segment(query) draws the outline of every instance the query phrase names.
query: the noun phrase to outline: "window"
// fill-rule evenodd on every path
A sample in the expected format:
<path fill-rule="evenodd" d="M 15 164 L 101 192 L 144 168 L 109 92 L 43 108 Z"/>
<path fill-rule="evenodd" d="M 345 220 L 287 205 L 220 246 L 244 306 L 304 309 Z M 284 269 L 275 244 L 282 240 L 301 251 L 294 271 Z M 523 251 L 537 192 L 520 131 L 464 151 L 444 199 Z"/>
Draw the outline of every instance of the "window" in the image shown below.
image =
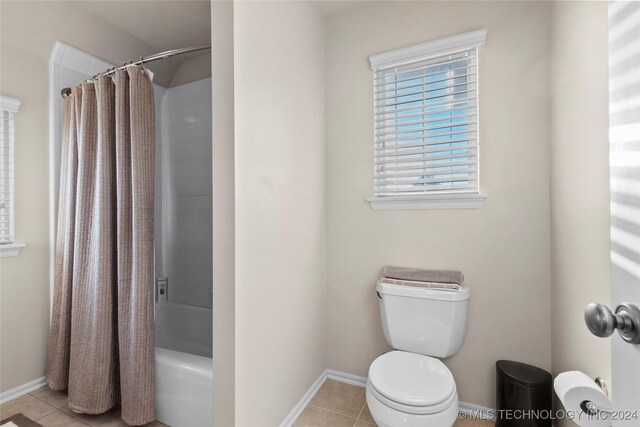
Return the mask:
<path fill-rule="evenodd" d="M 466 33 L 372 56 L 370 60 L 374 75 L 374 196 L 369 201 L 373 209 L 471 208 L 480 207 L 485 196 L 480 193 L 479 181 L 478 48 L 485 41 L 486 29 Z"/>
<path fill-rule="evenodd" d="M 14 117 L 17 112 L 21 101 L 0 95 L 0 256 L 5 257 L 18 255 L 19 251 L 25 245 L 14 243 L 14 200 L 13 169 L 14 161 L 13 157 L 14 131 Z"/>

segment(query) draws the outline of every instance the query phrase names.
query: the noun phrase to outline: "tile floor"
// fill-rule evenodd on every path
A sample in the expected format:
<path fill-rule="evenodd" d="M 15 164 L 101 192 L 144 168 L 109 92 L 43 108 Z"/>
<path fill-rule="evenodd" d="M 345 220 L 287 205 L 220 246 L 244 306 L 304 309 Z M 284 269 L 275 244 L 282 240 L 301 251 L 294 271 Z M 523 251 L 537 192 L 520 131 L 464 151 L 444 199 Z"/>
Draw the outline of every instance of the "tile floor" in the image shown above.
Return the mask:
<path fill-rule="evenodd" d="M 295 423 L 295 427 L 369 427 L 376 426 L 365 401 L 365 392 L 363 388 L 328 379 L 316 394 Z M 128 427 L 121 419 L 119 408 L 115 408 L 105 414 L 97 415 L 87 415 L 74 413 L 67 405 L 67 396 L 65 392 L 55 391 L 46 386 L 45 387 L 0 406 L 0 419 L 4 419 L 17 413 L 21 413 L 44 427 L 82 427 L 86 426 L 107 427 Z M 457 421 L 454 427 L 493 427 L 494 423 L 490 421 L 469 419 Z M 144 427 L 169 427 L 157 421 Z"/>
<path fill-rule="evenodd" d="M 121 420 L 119 408 L 115 408 L 105 414 L 95 415 L 90 415 L 74 413 L 67 405 L 67 396 L 66 392 L 55 391 L 44 385 L 44 387 L 31 393 L 11 401 L 0 406 L 0 420 L 7 418 L 15 414 L 20 413 L 45 427 L 84 427 L 89 426 L 112 427 L 127 427 L 128 425 Z M 152 422 L 144 427 L 169 427 L 159 422 Z"/>
<path fill-rule="evenodd" d="M 296 427 L 370 427 L 375 425 L 366 403 L 364 388 L 331 380 L 327 380 L 313 398 L 304 410 L 294 425 Z M 494 422 L 484 420 L 465 419 L 456 421 L 454 427 L 494 427 Z"/>

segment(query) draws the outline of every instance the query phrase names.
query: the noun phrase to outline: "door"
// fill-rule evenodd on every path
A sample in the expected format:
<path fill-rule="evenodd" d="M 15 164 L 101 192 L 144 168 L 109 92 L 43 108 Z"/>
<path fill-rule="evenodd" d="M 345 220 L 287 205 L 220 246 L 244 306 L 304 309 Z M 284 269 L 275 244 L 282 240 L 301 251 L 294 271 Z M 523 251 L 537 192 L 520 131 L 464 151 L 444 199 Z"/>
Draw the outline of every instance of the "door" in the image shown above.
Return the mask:
<path fill-rule="evenodd" d="M 640 2 L 621 1 L 609 3 L 609 84 L 610 142 L 611 218 L 611 252 L 612 308 L 624 302 L 640 305 Z M 612 336 L 612 399 L 615 419 L 617 411 L 637 411 L 637 420 L 613 420 L 613 427 L 640 426 L 640 346 L 626 342 L 615 332 Z"/>

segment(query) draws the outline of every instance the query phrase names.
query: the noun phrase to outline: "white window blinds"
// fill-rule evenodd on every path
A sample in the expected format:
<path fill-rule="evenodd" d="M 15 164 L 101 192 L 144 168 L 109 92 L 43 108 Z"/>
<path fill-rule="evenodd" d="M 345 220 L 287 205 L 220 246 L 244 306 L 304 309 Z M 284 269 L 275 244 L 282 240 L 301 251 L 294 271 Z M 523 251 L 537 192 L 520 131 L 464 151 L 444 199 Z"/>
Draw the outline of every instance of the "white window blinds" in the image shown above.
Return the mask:
<path fill-rule="evenodd" d="M 4 244 L 13 243 L 14 239 L 13 229 L 14 217 L 14 196 L 13 169 L 14 117 L 18 110 L 20 102 L 14 99 L 3 96 L 0 96 L 0 244 Z"/>
<path fill-rule="evenodd" d="M 374 153 L 374 198 L 405 197 L 479 192 L 478 153 L 478 37 L 469 38 L 470 33 L 379 55 L 393 60 L 389 63 L 374 56 L 371 60 L 374 71 L 374 130 L 375 134 Z M 466 44 L 460 43 L 461 37 L 468 39 Z M 482 42 L 486 32 L 482 31 Z M 446 45 L 454 46 L 446 50 Z"/>

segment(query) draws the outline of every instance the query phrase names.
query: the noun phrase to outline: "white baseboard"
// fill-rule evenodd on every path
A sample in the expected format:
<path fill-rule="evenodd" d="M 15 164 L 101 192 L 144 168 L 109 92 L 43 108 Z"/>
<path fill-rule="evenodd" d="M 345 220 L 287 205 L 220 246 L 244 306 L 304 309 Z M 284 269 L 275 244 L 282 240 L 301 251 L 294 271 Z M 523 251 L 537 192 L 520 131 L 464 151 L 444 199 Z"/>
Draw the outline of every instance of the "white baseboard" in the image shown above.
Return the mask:
<path fill-rule="evenodd" d="M 364 388 L 366 387 L 367 378 L 354 375 L 338 371 L 328 369 L 326 372 L 327 378 L 330 379 L 341 382 L 357 386 Z"/>
<path fill-rule="evenodd" d="M 367 378 L 343 372 L 327 369 L 320 376 L 313 384 L 303 397 L 280 425 L 280 427 L 288 427 L 292 426 L 310 401 L 327 379 L 330 379 L 341 382 L 364 388 L 366 386 Z M 473 415 L 478 418 L 485 419 L 492 419 L 492 415 L 496 411 L 490 408 L 465 402 L 459 402 L 460 411 Z"/>
<path fill-rule="evenodd" d="M 45 376 L 37 379 L 7 391 L 0 394 L 0 404 L 3 404 L 22 396 L 27 394 L 40 388 L 45 385 Z"/>
<path fill-rule="evenodd" d="M 320 376 L 312 385 L 299 402 L 287 416 L 284 421 L 280 425 L 280 427 L 288 427 L 292 426 L 301 414 L 311 400 L 317 392 L 327 379 L 327 371 L 325 370 Z"/>

